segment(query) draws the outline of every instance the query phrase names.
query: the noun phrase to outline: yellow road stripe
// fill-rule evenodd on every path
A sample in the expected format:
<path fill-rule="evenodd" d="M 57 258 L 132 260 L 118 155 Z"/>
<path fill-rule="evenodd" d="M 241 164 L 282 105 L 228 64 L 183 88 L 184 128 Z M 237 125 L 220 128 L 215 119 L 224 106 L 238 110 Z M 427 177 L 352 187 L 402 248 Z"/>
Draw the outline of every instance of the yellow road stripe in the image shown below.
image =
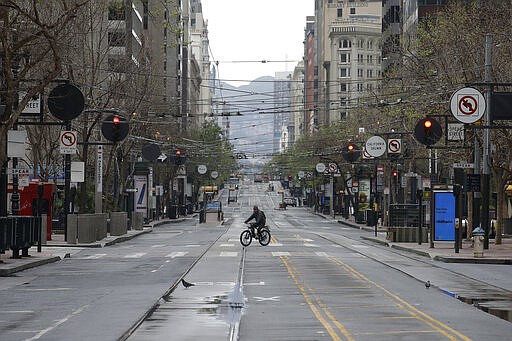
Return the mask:
<path fill-rule="evenodd" d="M 285 265 L 289 273 L 304 297 L 306 301 L 319 321 L 323 324 L 326 329 L 333 340 L 342 340 L 339 335 L 335 332 L 328 321 L 322 316 L 320 312 L 314 304 L 312 300 L 309 296 L 305 287 L 300 284 L 297 278 L 296 274 L 300 276 L 300 272 L 292 264 L 287 261 L 290 257 L 281 257 L 281 259 Z M 313 290 L 308 287 L 307 289 L 311 292 L 317 304 L 331 321 L 342 333 L 348 341 L 355 341 L 355 340 L 343 325 L 331 314 L 326 305 L 321 302 L 315 295 Z"/>
<path fill-rule="evenodd" d="M 351 273 L 356 277 L 374 285 L 386 293 L 391 298 L 396 301 L 395 303 L 400 308 L 409 312 L 410 315 L 428 325 L 451 340 L 459 340 L 470 341 L 471 339 L 459 332 L 432 317 L 416 308 L 398 296 L 394 294 L 379 284 L 371 280 L 351 267 L 340 260 L 333 257 L 327 257 L 333 262 L 343 267 L 347 271 Z"/>

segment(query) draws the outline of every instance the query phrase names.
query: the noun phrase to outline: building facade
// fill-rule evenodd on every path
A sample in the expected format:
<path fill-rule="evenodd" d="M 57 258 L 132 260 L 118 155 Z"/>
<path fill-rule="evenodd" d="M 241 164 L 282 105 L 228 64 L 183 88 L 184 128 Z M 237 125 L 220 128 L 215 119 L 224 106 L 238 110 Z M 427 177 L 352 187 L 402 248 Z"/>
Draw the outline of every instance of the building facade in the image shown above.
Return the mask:
<path fill-rule="evenodd" d="M 316 16 L 317 23 L 316 28 L 318 49 L 317 58 L 319 85 L 318 118 L 320 126 L 325 126 L 344 119 L 355 109 L 366 101 L 369 95 L 377 91 L 379 80 L 381 76 L 381 42 L 382 0 L 356 0 L 344 1 L 326 0 L 324 1 L 317 1 Z"/>

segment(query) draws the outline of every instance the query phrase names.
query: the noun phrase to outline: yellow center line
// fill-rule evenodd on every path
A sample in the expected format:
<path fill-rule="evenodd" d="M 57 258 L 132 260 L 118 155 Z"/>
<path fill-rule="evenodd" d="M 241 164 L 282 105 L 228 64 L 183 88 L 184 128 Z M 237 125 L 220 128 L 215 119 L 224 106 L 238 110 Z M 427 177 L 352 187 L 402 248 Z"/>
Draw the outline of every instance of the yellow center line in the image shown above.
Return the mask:
<path fill-rule="evenodd" d="M 289 257 L 280 256 L 280 258 L 287 269 L 290 275 L 303 296 L 315 316 L 322 324 L 326 329 L 329 334 L 333 340 L 343 340 L 336 332 L 331 325 L 322 315 L 320 311 L 310 297 L 307 291 L 311 291 L 313 290 L 309 287 L 308 290 L 303 286 L 302 286 L 297 277 L 300 273 L 292 264 L 288 262 Z M 314 295 L 314 293 L 312 293 L 315 300 L 318 306 L 322 309 L 324 313 L 344 335 L 348 341 L 352 341 L 356 341 L 355 340 L 341 323 L 328 311 L 326 306 L 317 299 Z"/>
<path fill-rule="evenodd" d="M 470 338 L 457 331 L 432 317 L 416 308 L 398 296 L 394 294 L 381 285 L 371 280 L 351 267 L 340 260 L 333 257 L 327 257 L 333 262 L 343 267 L 347 271 L 351 273 L 356 277 L 369 283 L 380 289 L 388 295 L 388 297 L 395 301 L 398 307 L 408 312 L 412 316 L 421 321 L 446 337 L 451 340 L 459 340 L 470 341 Z"/>

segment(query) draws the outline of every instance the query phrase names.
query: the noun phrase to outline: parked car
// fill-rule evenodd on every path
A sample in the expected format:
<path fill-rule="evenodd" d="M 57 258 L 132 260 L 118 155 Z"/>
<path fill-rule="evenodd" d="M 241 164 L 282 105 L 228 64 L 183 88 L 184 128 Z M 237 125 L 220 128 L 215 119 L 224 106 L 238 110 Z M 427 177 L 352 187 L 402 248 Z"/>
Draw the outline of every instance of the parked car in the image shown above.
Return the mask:
<path fill-rule="evenodd" d="M 283 201 L 287 206 L 291 206 L 295 207 L 297 206 L 297 202 L 295 198 L 291 197 L 287 197 L 283 199 Z"/>

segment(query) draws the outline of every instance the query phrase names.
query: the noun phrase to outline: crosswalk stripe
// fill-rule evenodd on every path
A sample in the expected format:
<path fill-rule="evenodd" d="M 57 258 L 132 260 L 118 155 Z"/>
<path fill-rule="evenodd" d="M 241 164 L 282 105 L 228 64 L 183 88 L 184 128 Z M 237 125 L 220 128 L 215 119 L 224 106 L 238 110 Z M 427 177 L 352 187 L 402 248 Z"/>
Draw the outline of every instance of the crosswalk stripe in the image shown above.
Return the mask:
<path fill-rule="evenodd" d="M 223 257 L 236 257 L 238 254 L 238 252 L 226 252 L 224 251 L 220 253 L 220 256 Z"/>
<path fill-rule="evenodd" d="M 129 254 L 124 256 L 124 258 L 140 258 L 147 254 L 148 253 L 135 253 L 133 254 Z"/>
<path fill-rule="evenodd" d="M 179 251 L 181 252 L 173 252 L 165 256 L 167 258 L 183 257 L 184 256 L 188 254 L 188 252 L 183 252 Z"/>

